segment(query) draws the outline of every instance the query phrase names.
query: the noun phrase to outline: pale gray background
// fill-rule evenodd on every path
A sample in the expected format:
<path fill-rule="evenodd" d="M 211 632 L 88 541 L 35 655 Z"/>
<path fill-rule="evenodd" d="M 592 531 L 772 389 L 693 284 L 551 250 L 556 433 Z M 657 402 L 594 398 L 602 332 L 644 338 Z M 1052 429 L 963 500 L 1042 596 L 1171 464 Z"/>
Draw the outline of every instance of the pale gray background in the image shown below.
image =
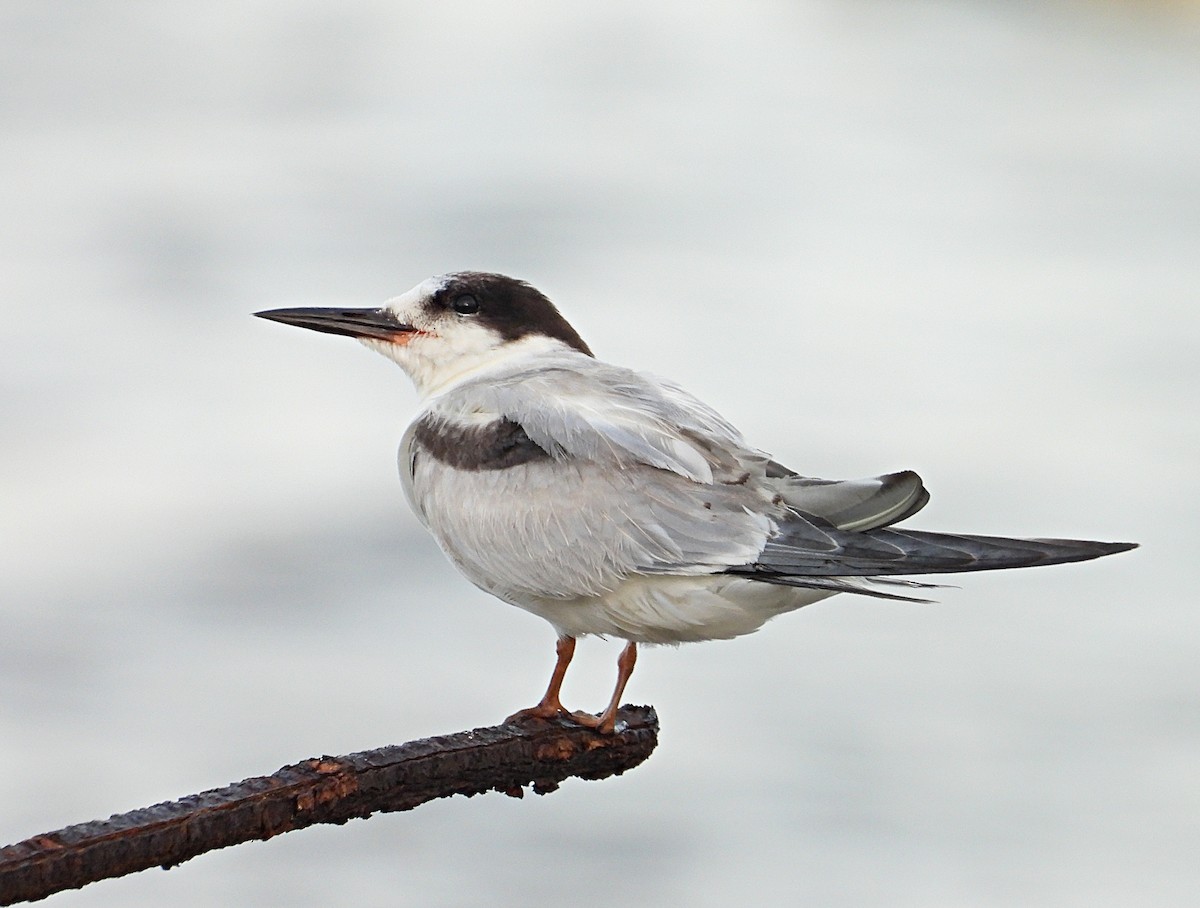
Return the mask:
<path fill-rule="evenodd" d="M 0 457 L 0 842 L 189 793 L 322 753 L 340 753 L 494 722 L 539 696 L 553 657 L 549 627 L 470 588 L 443 560 L 402 504 L 393 451 L 416 398 L 401 372 L 353 343 L 250 319 L 251 310 L 290 305 L 372 305 L 437 271 L 497 269 L 529 279 L 553 296 L 603 357 L 670 375 L 733 418 L 754 442 L 803 471 L 832 478 L 918 468 L 934 496 L 916 524 L 929 529 L 1141 540 L 1142 551 L 1092 564 L 968 578 L 927 607 L 838 597 L 735 642 L 645 652 L 628 695 L 661 711 L 663 744 L 649 763 L 619 781 L 570 783 L 550 798 L 456 800 L 344 827 L 305 831 L 57 897 L 59 906 L 429 906 L 561 904 L 997 906 L 1192 905 L 1200 888 L 1200 611 L 1195 600 L 1200 270 L 1200 22 L 1193 4 L 944 2 L 510 3 L 327 2 L 89 3 L 0 3 L 0 377 L 3 441 Z M 588 641 L 566 691 L 572 705 L 599 707 L 607 696 L 617 644 Z"/>

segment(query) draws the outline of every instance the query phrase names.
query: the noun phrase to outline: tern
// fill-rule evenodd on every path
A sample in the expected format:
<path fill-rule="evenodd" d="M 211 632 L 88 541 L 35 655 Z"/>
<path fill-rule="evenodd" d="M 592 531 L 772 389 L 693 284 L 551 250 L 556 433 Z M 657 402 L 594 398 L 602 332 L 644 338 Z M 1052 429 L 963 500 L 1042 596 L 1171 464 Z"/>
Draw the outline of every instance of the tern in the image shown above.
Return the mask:
<path fill-rule="evenodd" d="M 927 532 L 894 526 L 918 512 L 930 498 L 917 472 L 904 471 L 861 480 L 832 481 L 800 475 L 752 446 L 717 412 L 670 381 L 600 361 L 547 297 L 529 284 L 497 273 L 459 272 L 431 278 L 377 308 L 287 308 L 254 313 L 265 319 L 356 339 L 397 363 L 414 382 L 423 403 L 401 439 L 399 462 L 403 488 L 411 508 L 454 565 L 478 588 L 549 621 L 557 633 L 556 667 L 540 702 L 509 719 L 569 717 L 603 733 L 613 733 L 618 706 L 642 645 L 732 638 L 755 631 L 774 617 L 841 592 L 926 602 L 905 593 L 928 585 L 909 576 L 1012 568 L 1088 560 L 1135 548 L 1133 543 L 1009 538 Z M 578 638 L 587 634 L 624 639 L 614 693 L 602 713 L 566 712 L 559 693 Z"/>

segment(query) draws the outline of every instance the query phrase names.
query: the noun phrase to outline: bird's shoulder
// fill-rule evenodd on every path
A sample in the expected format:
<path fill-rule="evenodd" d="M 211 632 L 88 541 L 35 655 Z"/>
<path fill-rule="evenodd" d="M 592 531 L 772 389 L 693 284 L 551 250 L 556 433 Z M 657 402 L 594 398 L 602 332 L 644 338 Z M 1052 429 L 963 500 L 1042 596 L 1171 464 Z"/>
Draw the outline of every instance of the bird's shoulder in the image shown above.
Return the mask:
<path fill-rule="evenodd" d="M 474 376 L 428 402 L 414 422 L 418 441 L 425 426 L 454 427 L 452 431 L 486 432 L 490 438 L 512 442 L 511 427 L 515 428 L 556 461 L 579 458 L 623 467 L 642 466 L 671 471 L 696 482 L 726 481 L 748 471 L 762 473 L 767 457 L 746 445 L 739 432 L 712 408 L 667 379 L 566 351 L 531 362 L 507 363 L 501 368 Z"/>

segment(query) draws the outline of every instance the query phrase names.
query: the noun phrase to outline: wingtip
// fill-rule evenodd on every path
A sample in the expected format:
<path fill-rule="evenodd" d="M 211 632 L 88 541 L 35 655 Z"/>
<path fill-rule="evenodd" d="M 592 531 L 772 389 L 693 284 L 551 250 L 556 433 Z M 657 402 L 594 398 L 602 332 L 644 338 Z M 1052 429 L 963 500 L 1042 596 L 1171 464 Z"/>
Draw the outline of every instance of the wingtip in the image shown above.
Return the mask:
<path fill-rule="evenodd" d="M 1109 549 L 1105 554 L 1114 554 L 1132 550 L 1140 547 L 1140 543 L 1132 542 L 1115 542 L 1103 544 Z"/>
<path fill-rule="evenodd" d="M 1085 561 L 1120 553 L 1138 548 L 1140 544 L 1131 542 L 1106 542 L 1063 539 L 1040 539 L 1028 541 L 1044 544 L 1058 550 L 1055 555 L 1068 557 L 1052 557 L 1043 563 L 1064 563 L 1072 561 Z"/>

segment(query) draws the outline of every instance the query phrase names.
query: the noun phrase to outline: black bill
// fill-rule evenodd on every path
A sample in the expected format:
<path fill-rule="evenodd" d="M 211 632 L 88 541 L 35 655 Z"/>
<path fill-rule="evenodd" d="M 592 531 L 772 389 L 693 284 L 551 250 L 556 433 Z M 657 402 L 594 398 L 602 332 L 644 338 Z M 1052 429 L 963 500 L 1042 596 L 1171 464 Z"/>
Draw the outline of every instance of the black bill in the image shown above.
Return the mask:
<path fill-rule="evenodd" d="M 253 314 L 258 317 L 326 333 L 355 337 L 368 337 L 393 341 L 397 336 L 415 331 L 414 327 L 401 322 L 389 311 L 381 309 L 291 308 L 261 311 Z"/>

